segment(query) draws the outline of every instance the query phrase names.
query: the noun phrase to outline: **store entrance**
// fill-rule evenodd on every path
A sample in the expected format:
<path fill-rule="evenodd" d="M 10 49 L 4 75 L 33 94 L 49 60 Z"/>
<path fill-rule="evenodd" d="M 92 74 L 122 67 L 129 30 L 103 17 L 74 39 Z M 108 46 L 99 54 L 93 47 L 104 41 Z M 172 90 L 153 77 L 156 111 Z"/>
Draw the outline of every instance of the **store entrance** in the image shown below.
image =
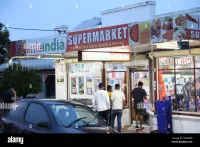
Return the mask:
<path fill-rule="evenodd" d="M 106 86 L 109 85 L 112 87 L 112 91 L 116 90 L 115 89 L 115 84 L 119 84 L 120 86 L 120 88 L 124 93 L 126 99 L 125 102 L 126 103 L 125 106 L 128 107 L 128 103 L 127 92 L 127 86 L 126 82 L 127 84 L 126 75 L 126 71 L 114 71 L 110 72 L 107 72 L 107 81 Z"/>
<path fill-rule="evenodd" d="M 141 81 L 143 82 L 143 89 L 146 91 L 148 100 L 144 102 L 144 107 L 147 109 L 149 109 L 149 96 L 150 86 L 149 88 L 150 82 L 149 75 L 149 71 L 145 70 L 144 71 L 140 70 L 140 71 L 136 69 L 130 69 L 130 87 L 131 97 L 130 97 L 132 101 L 131 106 L 131 111 L 132 113 L 131 118 L 131 122 L 134 122 L 135 120 L 135 112 L 133 106 L 134 100 L 133 102 L 132 90 L 137 87 L 138 82 Z M 144 122 L 148 123 L 148 117 L 146 113 L 144 116 Z"/>

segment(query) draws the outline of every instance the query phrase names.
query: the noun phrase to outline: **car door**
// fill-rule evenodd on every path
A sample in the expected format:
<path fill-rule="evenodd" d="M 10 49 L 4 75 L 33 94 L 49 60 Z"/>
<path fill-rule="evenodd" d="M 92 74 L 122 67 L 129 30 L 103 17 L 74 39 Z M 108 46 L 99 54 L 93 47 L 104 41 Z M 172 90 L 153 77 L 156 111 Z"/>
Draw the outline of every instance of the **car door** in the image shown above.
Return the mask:
<path fill-rule="evenodd" d="M 34 102 L 31 102 L 26 111 L 24 115 L 23 132 L 24 133 L 28 134 L 37 133 L 50 133 L 51 131 L 51 125 L 50 120 L 49 118 L 46 110 L 42 104 Z M 49 124 L 49 127 L 40 127 L 36 124 L 38 124 L 38 122 L 45 122 Z"/>
<path fill-rule="evenodd" d="M 20 133 L 22 130 L 22 119 L 26 109 L 28 105 L 28 103 L 24 101 L 18 101 L 10 105 L 10 108 L 4 113 L 2 121 L 3 125 L 3 133 Z"/>

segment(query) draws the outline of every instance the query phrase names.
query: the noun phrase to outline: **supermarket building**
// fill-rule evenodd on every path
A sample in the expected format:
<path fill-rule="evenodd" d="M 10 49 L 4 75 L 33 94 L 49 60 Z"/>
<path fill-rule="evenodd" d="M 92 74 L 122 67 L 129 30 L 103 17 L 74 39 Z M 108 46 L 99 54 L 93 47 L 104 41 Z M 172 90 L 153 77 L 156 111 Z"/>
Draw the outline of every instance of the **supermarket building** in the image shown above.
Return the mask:
<path fill-rule="evenodd" d="M 148 106 L 153 111 L 155 101 L 171 96 L 173 100 L 173 118 L 174 132 L 179 133 L 200 133 L 199 129 L 195 127 L 199 124 L 199 102 L 200 104 L 199 95 L 199 74 L 200 64 L 199 56 L 200 52 L 199 48 L 200 44 L 199 40 L 200 36 L 199 21 L 199 15 L 200 9 L 198 8 L 156 16 L 155 13 L 155 2 L 149 1 L 146 2 L 102 12 L 101 19 L 95 18 L 90 22 L 94 24 L 96 23 L 95 28 L 85 26 L 84 22 L 72 31 L 67 33 L 65 44 L 66 46 L 66 51 L 54 52 L 48 51 L 50 55 L 55 57 L 57 53 L 65 60 L 55 60 L 55 93 L 57 99 L 75 99 L 84 102 L 88 105 L 91 105 L 91 101 L 94 96 L 94 92 L 98 89 L 98 83 L 102 82 L 106 85 L 110 85 L 114 87 L 115 83 L 119 83 L 126 96 L 126 109 L 124 110 L 122 120 L 124 125 L 128 125 L 132 123 L 133 119 L 131 114 L 132 110 L 132 101 L 131 90 L 136 86 L 138 81 L 143 81 L 145 89 L 149 97 Z M 152 115 L 150 120 L 150 125 L 152 129 L 156 129 L 156 117 Z M 41 52 L 37 54 L 31 54 L 31 56 L 41 55 Z M 142 12 L 145 17 L 139 17 Z M 128 15 L 134 12 L 135 15 Z M 124 19 L 116 19 L 120 17 Z M 47 57 L 47 53 L 43 54 Z"/>

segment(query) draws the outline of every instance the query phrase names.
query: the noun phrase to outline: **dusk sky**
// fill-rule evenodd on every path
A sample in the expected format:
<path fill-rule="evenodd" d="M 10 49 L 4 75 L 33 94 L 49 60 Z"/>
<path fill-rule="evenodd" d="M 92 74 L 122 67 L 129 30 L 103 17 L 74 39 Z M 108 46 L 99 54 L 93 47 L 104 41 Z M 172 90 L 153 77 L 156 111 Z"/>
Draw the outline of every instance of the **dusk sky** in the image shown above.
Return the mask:
<path fill-rule="evenodd" d="M 4 23 L 7 26 L 20 28 L 35 29 L 53 29 L 57 25 L 68 25 L 71 30 L 83 21 L 88 19 L 92 19 L 94 17 L 100 17 L 101 12 L 104 10 L 120 7 L 124 5 L 129 5 L 139 3 L 147 0 L 99 0 L 101 1 L 93 0 L 0 0 L 0 22 Z M 156 9 L 156 14 L 159 14 L 188 9 L 196 7 L 200 7 L 200 0 L 154 0 L 157 2 Z M 10 33 L 10 39 L 13 40 L 27 39 L 48 36 L 53 35 L 53 32 L 26 31 L 9 29 Z"/>

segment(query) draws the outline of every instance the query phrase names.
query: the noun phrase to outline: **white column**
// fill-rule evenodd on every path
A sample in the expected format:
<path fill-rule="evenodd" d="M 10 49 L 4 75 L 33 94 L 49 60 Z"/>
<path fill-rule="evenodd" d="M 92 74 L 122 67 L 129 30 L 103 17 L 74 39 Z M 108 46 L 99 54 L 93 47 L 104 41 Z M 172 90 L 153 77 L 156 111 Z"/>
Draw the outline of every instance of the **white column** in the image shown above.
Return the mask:
<path fill-rule="evenodd" d="M 67 96 L 67 69 L 66 65 L 65 60 L 60 60 L 58 61 L 59 60 L 55 61 L 55 78 L 56 82 L 55 80 L 56 88 L 56 99 L 68 99 Z"/>

